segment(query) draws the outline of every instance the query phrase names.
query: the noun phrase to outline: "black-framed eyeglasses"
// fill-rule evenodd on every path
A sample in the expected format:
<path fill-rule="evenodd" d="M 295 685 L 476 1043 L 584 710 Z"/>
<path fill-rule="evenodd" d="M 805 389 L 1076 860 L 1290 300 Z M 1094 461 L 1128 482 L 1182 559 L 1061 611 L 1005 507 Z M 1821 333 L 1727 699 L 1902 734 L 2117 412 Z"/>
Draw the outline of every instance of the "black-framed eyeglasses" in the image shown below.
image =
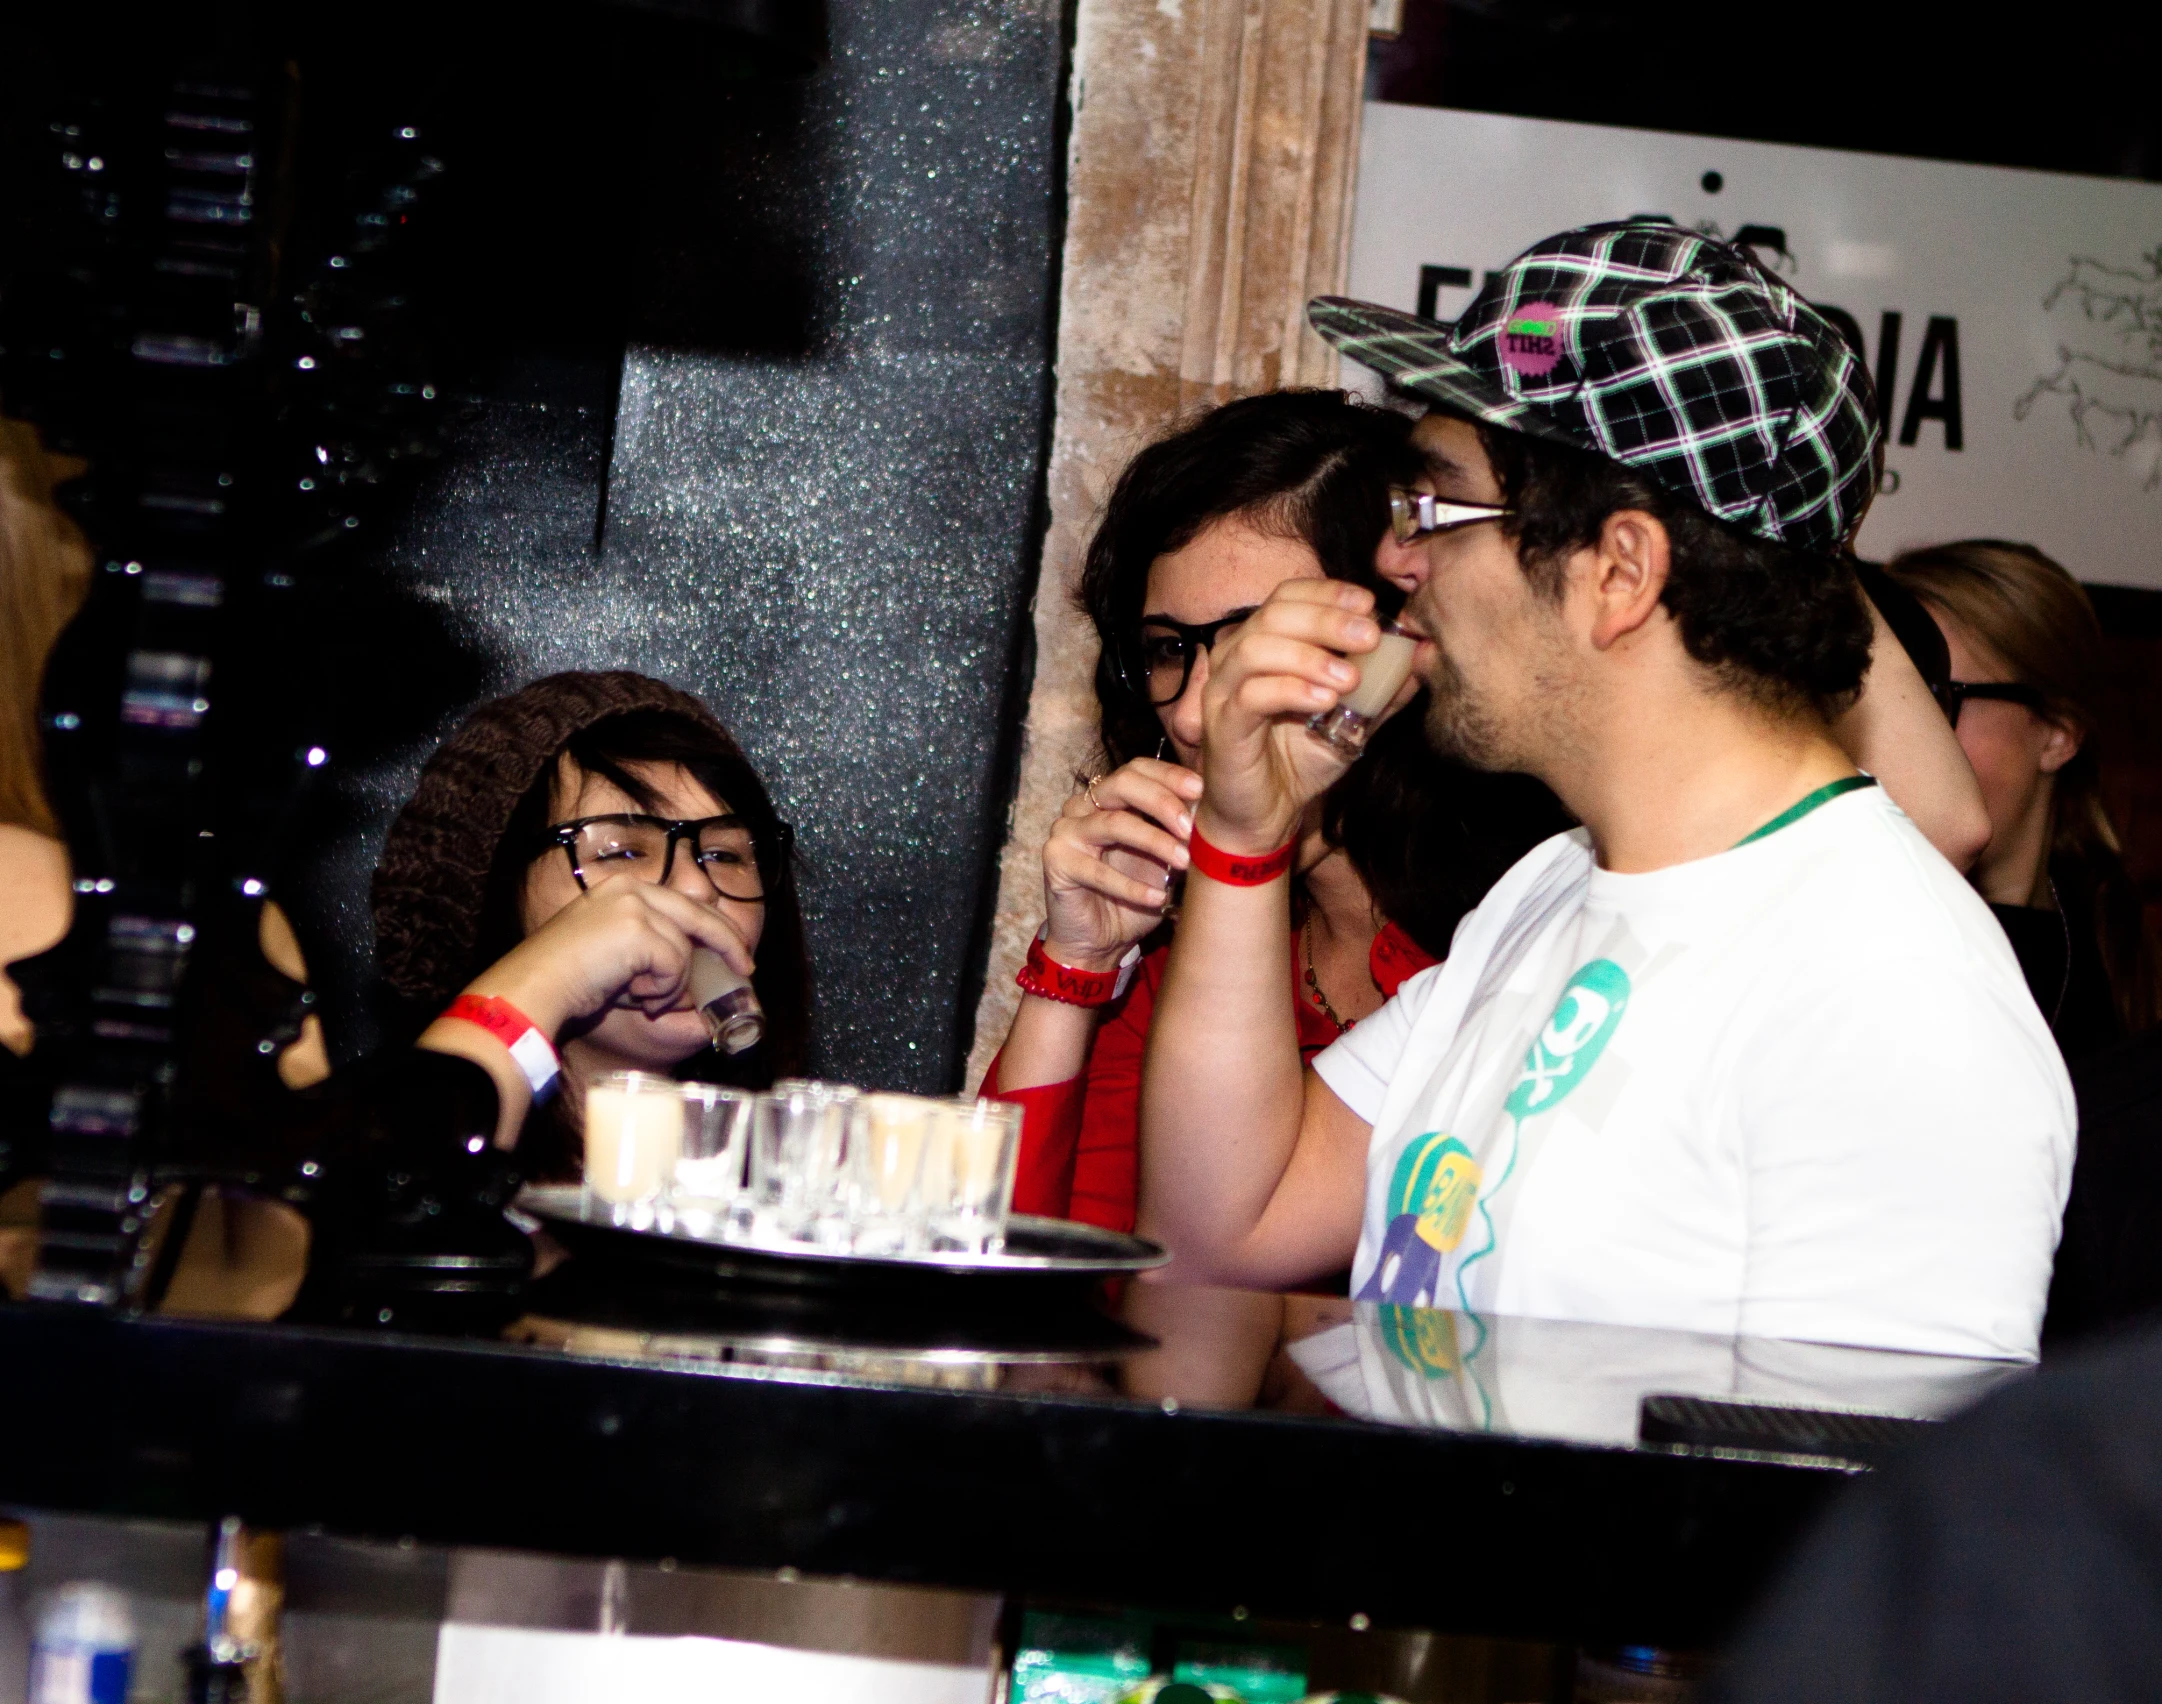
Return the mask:
<path fill-rule="evenodd" d="M 1491 520 L 1500 520 L 1516 513 L 1507 505 L 1457 502 L 1440 499 L 1432 494 L 1402 487 L 1389 488 L 1392 533 L 1398 544 L 1411 544 L 1434 535 Z"/>
<path fill-rule="evenodd" d="M 1161 708 L 1177 702 L 1187 690 L 1195 659 L 1202 651 L 1213 650 L 1223 635 L 1251 617 L 1258 606 L 1244 606 L 1208 623 L 1185 624 L 1162 617 L 1144 617 L 1135 636 L 1114 648 L 1114 658 L 1121 680 L 1131 690 L 1142 693 L 1153 707 Z"/>
<path fill-rule="evenodd" d="M 2039 689 L 2023 683 L 2007 682 L 1971 682 L 1949 680 L 1940 685 L 1932 686 L 1932 693 L 1952 724 L 1957 727 L 1964 703 L 1977 700 L 2008 702 L 2019 705 L 2039 715 L 2047 713 L 2047 699 Z"/>
<path fill-rule="evenodd" d="M 687 844 L 695 864 L 720 897 L 748 903 L 761 901 L 784 879 L 793 838 L 789 825 L 781 823 L 775 835 L 762 840 L 739 815 L 726 814 L 699 819 L 668 819 L 642 813 L 618 813 L 585 817 L 547 827 L 543 845 L 563 848 L 580 889 L 619 873 L 660 885 L 668 880 L 679 843 Z"/>

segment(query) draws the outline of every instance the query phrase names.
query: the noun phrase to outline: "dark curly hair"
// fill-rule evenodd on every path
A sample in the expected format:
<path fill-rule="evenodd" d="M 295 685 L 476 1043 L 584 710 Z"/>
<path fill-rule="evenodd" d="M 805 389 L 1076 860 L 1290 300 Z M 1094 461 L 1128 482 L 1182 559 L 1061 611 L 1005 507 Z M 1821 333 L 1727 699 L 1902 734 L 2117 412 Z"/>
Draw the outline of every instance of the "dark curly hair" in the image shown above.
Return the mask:
<path fill-rule="evenodd" d="M 1741 531 L 1667 491 L 1645 474 L 1600 455 L 1473 421 L 1514 517 L 1502 523 L 1534 588 L 1559 599 L 1566 556 L 1596 540 L 1608 516 L 1628 508 L 1650 513 L 1665 526 L 1671 542 L 1670 571 L 1661 602 L 1675 617 L 1685 651 L 1731 689 L 1779 711 L 1812 710 L 1829 721 L 1854 702 L 1869 664 L 1872 630 L 1850 559 L 1806 553 Z"/>
<path fill-rule="evenodd" d="M 1105 760 L 1113 766 L 1159 751 L 1164 729 L 1131 667 L 1121 668 L 1120 647 L 1137 640 L 1150 566 L 1159 556 L 1182 548 L 1213 523 L 1237 516 L 1261 531 L 1307 543 L 1329 576 L 1368 587 L 1385 618 L 1398 612 L 1403 594 L 1375 573 L 1375 555 L 1388 519 L 1388 486 L 1415 478 L 1421 465 L 1407 417 L 1330 390 L 1293 390 L 1237 400 L 1210 410 L 1138 454 L 1119 478 L 1085 557 L 1077 599 L 1097 630 L 1101 648 L 1096 674 Z M 1423 741 L 1423 694 L 1383 728 L 1324 800 L 1323 833 L 1346 851 L 1381 911 L 1437 957 L 1446 953 L 1457 921 L 1518 856 L 1571 821 L 1543 786 L 1527 777 L 1482 774 L 1441 758 Z"/>

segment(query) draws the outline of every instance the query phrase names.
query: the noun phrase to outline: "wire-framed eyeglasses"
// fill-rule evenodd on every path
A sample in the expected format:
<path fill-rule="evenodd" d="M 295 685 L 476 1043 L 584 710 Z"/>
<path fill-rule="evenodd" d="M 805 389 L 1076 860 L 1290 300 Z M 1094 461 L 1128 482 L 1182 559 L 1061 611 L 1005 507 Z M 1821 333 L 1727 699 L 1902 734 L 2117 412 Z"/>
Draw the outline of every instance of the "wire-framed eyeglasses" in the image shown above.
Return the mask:
<path fill-rule="evenodd" d="M 643 813 L 611 813 L 550 825 L 544 832 L 544 845 L 563 848 L 580 889 L 619 873 L 660 885 L 668 880 L 679 843 L 688 845 L 694 863 L 720 897 L 748 903 L 762 901 L 784 876 L 793 833 L 787 824 L 779 824 L 771 846 L 754 834 L 744 819 L 731 813 L 698 819 L 669 819 Z"/>
<path fill-rule="evenodd" d="M 1143 694 L 1155 709 L 1176 703 L 1188 688 L 1195 659 L 1203 651 L 1212 651 L 1224 636 L 1251 617 L 1258 606 L 1241 606 L 1212 622 L 1188 624 L 1157 616 L 1144 617 L 1136 635 L 1114 648 L 1114 661 L 1122 681 L 1129 689 Z"/>
<path fill-rule="evenodd" d="M 1932 686 L 1932 693 L 1955 728 L 1965 703 L 1976 700 L 2008 702 L 2019 705 L 2038 715 L 2047 714 L 2047 698 L 2039 689 L 2023 683 L 2009 682 L 1969 682 L 1949 679 L 1940 686 Z"/>
<path fill-rule="evenodd" d="M 1392 533 L 1398 544 L 1412 544 L 1437 534 L 1488 521 L 1506 518 L 1516 513 L 1510 506 L 1450 501 L 1411 488 L 1391 487 L 1389 493 Z"/>

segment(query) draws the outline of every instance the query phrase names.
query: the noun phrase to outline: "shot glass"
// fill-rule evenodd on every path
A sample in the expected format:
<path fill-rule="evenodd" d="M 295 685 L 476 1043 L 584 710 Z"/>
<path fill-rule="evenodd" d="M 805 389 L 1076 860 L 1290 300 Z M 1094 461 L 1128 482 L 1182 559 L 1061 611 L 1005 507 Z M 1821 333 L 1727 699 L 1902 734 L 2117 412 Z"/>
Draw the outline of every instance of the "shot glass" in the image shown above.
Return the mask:
<path fill-rule="evenodd" d="M 925 1167 L 926 1151 L 940 1125 L 941 1103 L 911 1095 L 884 1093 L 865 1096 L 853 1107 L 854 1130 L 851 1137 L 853 1249 L 878 1255 L 910 1252 L 923 1246 L 925 1225 L 920 1183 Z"/>
<path fill-rule="evenodd" d="M 1006 1102 L 960 1097 L 942 1103 L 939 1135 L 926 1159 L 922 1184 L 930 1246 L 935 1250 L 975 1253 L 997 1252 L 1003 1247 L 1012 1198 L 1022 1121 L 1022 1109 Z"/>
<path fill-rule="evenodd" d="M 689 979 L 692 1000 L 705 1019 L 715 1047 L 728 1056 L 738 1054 L 757 1044 L 764 1035 L 765 1014 L 752 983 L 734 971 L 718 953 L 706 947 L 694 947 L 690 958 Z"/>
<path fill-rule="evenodd" d="M 684 1142 L 685 1109 L 682 1085 L 669 1078 L 642 1072 L 596 1073 L 587 1085 L 584 1126 L 584 1192 L 586 1212 L 602 1209 L 613 1224 L 644 1227 L 653 1223 L 675 1173 Z"/>
<path fill-rule="evenodd" d="M 1360 670 L 1360 680 L 1335 706 L 1308 719 L 1307 730 L 1347 757 L 1358 757 L 1386 709 L 1410 675 L 1418 638 L 1391 623 L 1384 625 L 1378 647 L 1370 653 L 1345 659 Z"/>
<path fill-rule="evenodd" d="M 1117 872 L 1148 884 L 1162 887 L 1167 899 L 1161 915 L 1165 922 L 1175 922 L 1183 894 L 1186 871 L 1169 869 L 1155 858 L 1114 846 L 1106 849 L 1102 862 Z"/>
<path fill-rule="evenodd" d="M 669 1206 L 688 1228 L 703 1233 L 723 1223 L 744 1187 L 750 1128 L 758 1097 L 749 1091 L 701 1083 L 681 1084 L 684 1115 L 682 1142 L 668 1198 Z"/>
<path fill-rule="evenodd" d="M 758 1098 L 751 1125 L 749 1212 L 732 1213 L 730 1224 L 751 1237 L 845 1246 L 848 1239 L 850 1178 L 847 1170 L 850 1111 L 859 1093 L 844 1085 L 791 1078 Z"/>

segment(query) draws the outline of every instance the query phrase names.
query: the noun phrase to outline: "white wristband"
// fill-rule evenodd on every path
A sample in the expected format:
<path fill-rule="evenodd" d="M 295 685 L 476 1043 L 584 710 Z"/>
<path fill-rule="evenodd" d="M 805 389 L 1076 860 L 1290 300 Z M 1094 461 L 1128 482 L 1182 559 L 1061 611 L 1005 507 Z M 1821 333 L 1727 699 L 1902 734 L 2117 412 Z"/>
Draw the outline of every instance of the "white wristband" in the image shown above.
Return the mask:
<path fill-rule="evenodd" d="M 507 1049 L 527 1079 L 536 1103 L 547 1101 L 557 1085 L 560 1073 L 557 1057 L 553 1048 L 537 1028 L 529 1028 Z"/>
<path fill-rule="evenodd" d="M 544 1101 L 556 1086 L 559 1075 L 559 1059 L 548 1037 L 511 1003 L 499 997 L 462 994 L 445 1010 L 444 1017 L 468 1022 L 487 1031 L 504 1045 L 528 1082 L 536 1103 Z"/>

